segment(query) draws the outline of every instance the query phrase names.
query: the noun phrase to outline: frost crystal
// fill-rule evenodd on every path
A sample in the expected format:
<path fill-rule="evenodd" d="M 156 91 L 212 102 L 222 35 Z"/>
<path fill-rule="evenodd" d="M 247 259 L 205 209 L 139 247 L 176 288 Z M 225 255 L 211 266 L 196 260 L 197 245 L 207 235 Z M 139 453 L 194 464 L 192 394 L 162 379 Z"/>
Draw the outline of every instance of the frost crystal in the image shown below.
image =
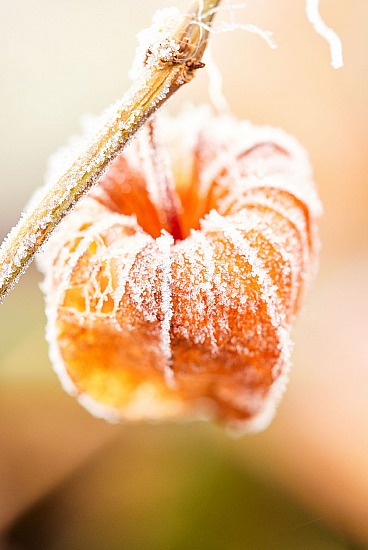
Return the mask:
<path fill-rule="evenodd" d="M 142 76 L 142 70 L 146 67 L 159 66 L 162 61 L 170 61 L 178 51 L 180 46 L 172 37 L 177 28 L 183 20 L 183 14 L 178 8 L 166 8 L 156 13 L 153 19 L 152 26 L 138 33 L 138 47 L 136 51 L 136 56 L 131 70 L 129 76 L 134 81 Z"/>
<path fill-rule="evenodd" d="M 343 57 L 341 40 L 340 39 L 333 29 L 327 26 L 321 17 L 319 11 L 319 0 L 307 0 L 306 5 L 306 13 L 308 18 L 316 32 L 322 36 L 326 40 L 330 47 L 331 55 L 331 64 L 334 69 L 343 67 Z"/>

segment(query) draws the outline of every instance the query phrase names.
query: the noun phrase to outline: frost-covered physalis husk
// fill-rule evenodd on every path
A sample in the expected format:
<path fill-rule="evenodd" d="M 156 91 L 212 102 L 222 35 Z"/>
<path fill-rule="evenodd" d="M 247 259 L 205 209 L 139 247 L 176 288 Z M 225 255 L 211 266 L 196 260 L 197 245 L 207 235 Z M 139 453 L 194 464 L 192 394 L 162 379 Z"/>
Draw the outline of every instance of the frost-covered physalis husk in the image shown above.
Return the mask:
<path fill-rule="evenodd" d="M 315 271 L 318 245 L 315 221 L 321 211 L 306 154 L 296 141 L 280 130 L 240 122 L 229 116 L 214 117 L 206 108 L 185 110 L 178 118 L 161 118 L 154 138 L 151 126 L 145 128 L 124 153 L 114 160 L 108 172 L 65 220 L 48 243 L 39 261 L 45 276 L 43 288 L 46 296 L 48 325 L 47 334 L 54 366 L 65 388 L 95 415 L 111 420 L 158 420 L 211 417 L 234 429 L 262 428 L 269 421 L 285 386 L 291 350 L 290 332 L 305 290 Z"/>

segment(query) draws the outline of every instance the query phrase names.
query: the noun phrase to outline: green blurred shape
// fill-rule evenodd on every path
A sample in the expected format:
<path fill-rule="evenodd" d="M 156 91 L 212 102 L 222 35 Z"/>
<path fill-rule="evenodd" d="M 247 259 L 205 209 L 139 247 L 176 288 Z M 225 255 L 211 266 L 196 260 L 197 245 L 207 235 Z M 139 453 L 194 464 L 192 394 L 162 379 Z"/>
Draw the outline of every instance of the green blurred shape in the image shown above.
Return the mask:
<path fill-rule="evenodd" d="M 353 547 L 325 524 L 325 518 L 315 517 L 303 509 L 291 499 L 265 481 L 256 478 L 229 457 L 228 449 L 213 444 L 214 429 L 207 425 L 196 424 L 185 426 L 143 426 L 126 428 L 122 438 L 97 456 L 60 488 L 33 508 L 14 525 L 8 535 L 8 541 L 26 549 L 36 548 L 40 550 L 78 549 L 101 550 L 205 550 L 282 549 L 341 550 Z"/>

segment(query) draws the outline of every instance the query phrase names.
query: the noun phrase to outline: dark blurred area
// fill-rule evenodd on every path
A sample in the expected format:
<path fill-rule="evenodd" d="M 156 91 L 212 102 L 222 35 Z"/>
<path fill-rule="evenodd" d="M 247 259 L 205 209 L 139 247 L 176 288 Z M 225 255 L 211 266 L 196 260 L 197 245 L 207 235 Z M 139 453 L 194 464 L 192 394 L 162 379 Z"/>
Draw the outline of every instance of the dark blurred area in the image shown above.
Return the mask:
<path fill-rule="evenodd" d="M 243 31 L 214 35 L 212 53 L 223 74 L 225 94 L 235 115 L 278 126 L 297 136 L 310 153 L 325 211 L 321 224 L 323 248 L 319 275 L 296 330 L 291 381 L 273 424 L 265 432 L 234 439 L 219 428 L 207 423 L 127 426 L 111 425 L 92 417 L 62 390 L 51 366 L 44 337 L 45 320 L 37 270 L 33 265 L 0 308 L 0 548 L 5 550 L 52 549 L 245 549 L 335 549 L 368 548 L 368 289 L 368 164 L 367 160 L 368 126 L 368 3 L 364 0 L 321 1 L 321 16 L 339 33 L 344 45 L 345 67 L 335 72 L 330 66 L 329 47 L 313 30 L 305 17 L 304 2 L 261 0 L 236 11 L 236 20 L 272 30 L 279 47 L 273 51 L 258 37 Z M 105 2 L 28 0 L 0 1 L 0 152 L 2 168 L 0 234 L 5 235 L 36 188 L 42 184 L 48 156 L 78 130 L 82 113 L 98 113 L 128 89 L 128 71 L 135 51 L 135 33 L 149 24 L 154 10 L 171 4 L 162 0 L 132 2 L 111 0 Z M 168 108 L 175 113 L 184 101 L 207 102 L 207 80 L 204 72 L 173 99 Z M 187 1 L 179 0 L 175 5 L 186 10 Z"/>

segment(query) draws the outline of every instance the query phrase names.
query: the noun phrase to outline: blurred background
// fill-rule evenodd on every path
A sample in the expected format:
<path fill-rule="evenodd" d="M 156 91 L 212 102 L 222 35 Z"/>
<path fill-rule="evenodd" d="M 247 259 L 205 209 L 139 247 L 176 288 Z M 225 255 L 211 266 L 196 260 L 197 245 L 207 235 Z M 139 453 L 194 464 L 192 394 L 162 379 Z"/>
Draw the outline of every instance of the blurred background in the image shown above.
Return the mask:
<path fill-rule="evenodd" d="M 272 50 L 258 37 L 242 30 L 213 36 L 212 53 L 224 77 L 224 92 L 235 115 L 257 122 L 280 126 L 297 137 L 309 151 L 325 210 L 321 225 L 323 245 L 319 275 L 295 331 L 295 347 L 290 384 L 273 423 L 265 432 L 234 439 L 212 424 L 113 426 L 92 417 L 63 392 L 50 365 L 44 337 L 45 320 L 37 270 L 33 265 L 0 308 L 0 549 L 11 549 L 239 549 L 335 549 L 368 548 L 368 157 L 368 0 L 322 0 L 320 9 L 325 21 L 337 31 L 344 44 L 345 67 L 336 71 L 331 68 L 328 44 L 314 32 L 305 15 L 303 0 L 249 0 L 246 7 L 236 12 L 237 22 L 252 23 L 273 31 L 279 48 Z M 154 10 L 170 5 L 170 0 L 72 0 L 0 0 L 0 148 L 1 168 L 0 233 L 2 238 L 18 219 L 20 211 L 42 181 L 48 156 L 78 130 L 81 114 L 98 113 L 123 94 L 129 84 L 128 73 L 135 49 L 137 31 L 149 25 Z M 167 108 L 175 113 L 184 101 L 200 103 L 208 100 L 206 75 L 204 71 L 173 98 Z M 189 6 L 186 0 L 176 0 L 176 5 L 184 10 Z"/>

